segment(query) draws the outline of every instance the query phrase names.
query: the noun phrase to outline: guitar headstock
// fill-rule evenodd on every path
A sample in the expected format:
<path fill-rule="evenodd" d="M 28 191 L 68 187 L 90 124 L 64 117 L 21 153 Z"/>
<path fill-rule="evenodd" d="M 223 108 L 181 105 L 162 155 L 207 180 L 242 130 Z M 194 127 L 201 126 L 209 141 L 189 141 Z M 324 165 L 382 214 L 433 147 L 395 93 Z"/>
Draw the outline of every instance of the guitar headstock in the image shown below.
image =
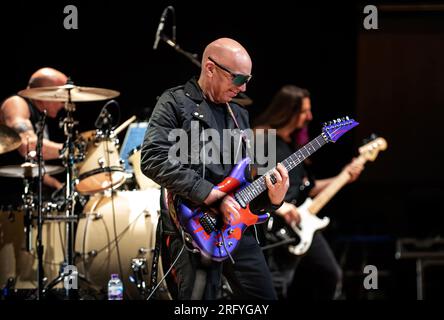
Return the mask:
<path fill-rule="evenodd" d="M 334 120 L 324 124 L 322 131 L 323 131 L 323 135 L 324 139 L 328 142 L 335 142 L 344 134 L 359 124 L 359 123 L 352 119 L 347 118 L 349 117 L 345 117 L 343 118 Z"/>
<path fill-rule="evenodd" d="M 384 138 L 380 137 L 377 138 L 360 147 L 359 150 L 360 155 L 369 161 L 374 161 L 378 155 L 379 151 L 382 151 L 387 149 L 387 142 Z"/>

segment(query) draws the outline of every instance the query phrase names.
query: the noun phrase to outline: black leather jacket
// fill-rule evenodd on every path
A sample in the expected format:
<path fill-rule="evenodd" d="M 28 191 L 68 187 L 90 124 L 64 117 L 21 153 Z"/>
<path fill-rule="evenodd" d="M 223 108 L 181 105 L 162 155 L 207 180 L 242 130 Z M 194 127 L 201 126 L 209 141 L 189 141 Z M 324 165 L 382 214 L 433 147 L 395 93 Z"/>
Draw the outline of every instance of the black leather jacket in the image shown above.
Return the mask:
<path fill-rule="evenodd" d="M 214 185 L 222 181 L 231 171 L 234 165 L 193 163 L 189 162 L 184 164 L 178 161 L 169 162 L 168 156 L 170 149 L 177 141 L 169 141 L 168 136 L 173 129 L 181 128 L 187 132 L 189 152 L 188 160 L 195 151 L 200 153 L 204 143 L 199 142 L 199 150 L 191 150 L 191 121 L 198 120 L 200 130 L 207 128 L 214 128 L 222 136 L 212 112 L 211 107 L 204 99 L 201 91 L 195 79 L 191 79 L 185 85 L 166 90 L 159 98 L 151 117 L 144 140 L 141 153 L 141 169 L 144 174 L 169 191 L 200 205 L 209 194 Z M 229 103 L 241 130 L 249 128 L 249 118 L 246 110 L 234 103 Z M 271 205 L 265 191 L 265 197 L 259 197 L 250 204 L 250 209 L 262 212 L 268 210 Z M 237 128 L 232 118 L 227 113 L 228 130 Z M 219 150 L 222 158 L 223 150 Z M 210 142 L 205 142 L 207 148 Z"/>

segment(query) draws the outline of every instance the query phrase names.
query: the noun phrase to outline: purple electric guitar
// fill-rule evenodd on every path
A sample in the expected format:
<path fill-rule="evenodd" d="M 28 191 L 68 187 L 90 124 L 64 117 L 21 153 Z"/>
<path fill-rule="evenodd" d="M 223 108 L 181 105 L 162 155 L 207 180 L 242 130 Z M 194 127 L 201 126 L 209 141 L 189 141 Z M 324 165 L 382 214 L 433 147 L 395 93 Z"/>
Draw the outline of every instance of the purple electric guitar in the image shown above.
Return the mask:
<path fill-rule="evenodd" d="M 187 239 L 205 256 L 217 261 L 222 261 L 229 257 L 238 244 L 244 231 L 248 226 L 264 222 L 270 217 L 269 212 L 258 216 L 249 210 L 249 203 L 267 189 L 264 176 L 260 177 L 251 183 L 247 182 L 245 175 L 245 169 L 252 159 L 244 158 L 221 183 L 214 187 L 233 196 L 240 205 L 240 218 L 229 224 L 224 223 L 221 215 L 215 214 L 213 209 L 198 207 L 191 207 L 181 201 L 176 202 L 175 209 L 178 221 L 185 232 L 189 234 L 192 239 Z M 289 171 L 296 167 L 312 154 L 328 142 L 336 142 L 343 134 L 359 124 L 353 120 L 346 118 L 335 120 L 324 125 L 321 134 L 284 160 L 282 164 Z"/>

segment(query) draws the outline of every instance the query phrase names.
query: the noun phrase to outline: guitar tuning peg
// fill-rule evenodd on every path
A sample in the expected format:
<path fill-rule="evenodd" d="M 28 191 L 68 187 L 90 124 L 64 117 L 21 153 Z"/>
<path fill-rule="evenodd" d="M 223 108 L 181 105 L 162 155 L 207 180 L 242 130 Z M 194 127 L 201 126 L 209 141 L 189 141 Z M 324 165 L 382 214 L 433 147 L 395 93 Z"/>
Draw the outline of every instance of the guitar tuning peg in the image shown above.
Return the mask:
<path fill-rule="evenodd" d="M 348 116 L 345 117 L 345 118 L 348 122 L 350 120 Z"/>
<path fill-rule="evenodd" d="M 338 123 L 342 121 L 341 120 L 339 117 L 337 120 Z"/>
<path fill-rule="evenodd" d="M 372 133 L 370 136 L 371 141 L 372 140 L 375 140 L 379 137 L 376 133 Z"/>

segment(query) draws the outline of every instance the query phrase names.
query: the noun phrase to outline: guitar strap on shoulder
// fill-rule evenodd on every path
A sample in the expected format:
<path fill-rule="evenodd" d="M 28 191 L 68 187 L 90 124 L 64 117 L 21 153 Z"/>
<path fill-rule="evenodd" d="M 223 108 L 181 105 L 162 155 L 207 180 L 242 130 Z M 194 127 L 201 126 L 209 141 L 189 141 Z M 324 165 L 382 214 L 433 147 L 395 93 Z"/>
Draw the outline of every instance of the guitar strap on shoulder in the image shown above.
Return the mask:
<path fill-rule="evenodd" d="M 227 109 L 229 113 L 235 124 L 235 125 L 239 130 L 241 134 L 241 136 L 245 143 L 248 149 L 249 147 L 250 149 L 250 141 L 244 131 L 240 129 L 240 127 L 235 116 L 229 103 L 227 101 L 226 103 Z"/>
<path fill-rule="evenodd" d="M 251 148 L 250 140 L 244 130 L 241 129 L 234 114 L 230 105 L 227 101 L 226 106 L 229 114 L 234 122 L 236 127 L 239 131 L 242 139 L 244 141 L 247 155 L 248 155 Z M 239 145 L 235 156 L 234 159 L 237 159 L 238 154 L 240 146 L 241 143 L 239 141 Z M 251 173 L 253 169 L 252 168 L 252 163 L 248 163 L 249 172 Z"/>

